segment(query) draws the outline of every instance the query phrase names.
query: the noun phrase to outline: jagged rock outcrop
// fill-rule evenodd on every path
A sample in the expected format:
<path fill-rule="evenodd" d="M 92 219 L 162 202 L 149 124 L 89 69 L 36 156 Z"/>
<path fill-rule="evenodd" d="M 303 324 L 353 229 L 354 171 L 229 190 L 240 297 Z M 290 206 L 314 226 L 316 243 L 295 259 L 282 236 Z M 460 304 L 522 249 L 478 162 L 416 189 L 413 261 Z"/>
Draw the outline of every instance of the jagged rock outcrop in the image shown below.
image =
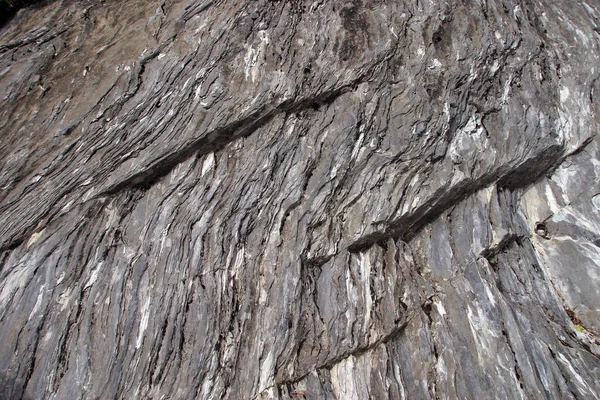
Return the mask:
<path fill-rule="evenodd" d="M 62 0 L 21 10 L 0 32 L 0 398 L 94 399 L 353 398 L 591 399 L 600 397 L 600 141 L 599 137 L 600 7 L 596 1 L 538 0 L 388 1 Z"/>

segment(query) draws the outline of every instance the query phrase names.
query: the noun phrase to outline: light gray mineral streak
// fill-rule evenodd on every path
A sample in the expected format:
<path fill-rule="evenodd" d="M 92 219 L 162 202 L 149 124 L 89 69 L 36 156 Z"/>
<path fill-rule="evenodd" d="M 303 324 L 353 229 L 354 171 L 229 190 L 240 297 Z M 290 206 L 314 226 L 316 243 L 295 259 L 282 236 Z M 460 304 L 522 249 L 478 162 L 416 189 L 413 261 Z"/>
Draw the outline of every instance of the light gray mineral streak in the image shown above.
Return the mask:
<path fill-rule="evenodd" d="M 595 0 L 453 0 L 449 1 L 175 0 L 52 0 L 22 10 L 0 29 L 0 399 L 600 399 L 600 5 Z"/>

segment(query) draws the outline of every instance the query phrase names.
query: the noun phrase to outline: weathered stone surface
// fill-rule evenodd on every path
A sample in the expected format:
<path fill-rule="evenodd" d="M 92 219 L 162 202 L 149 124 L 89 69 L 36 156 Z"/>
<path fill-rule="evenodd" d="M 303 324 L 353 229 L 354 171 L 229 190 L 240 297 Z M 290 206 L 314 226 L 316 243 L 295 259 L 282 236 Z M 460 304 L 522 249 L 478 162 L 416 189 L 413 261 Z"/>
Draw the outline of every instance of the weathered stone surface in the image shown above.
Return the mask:
<path fill-rule="evenodd" d="M 90 1 L 65 0 L 22 11 L 0 30 L 0 392 L 1 398 L 311 398 L 574 398 L 600 398 L 600 156 L 599 139 L 600 7 L 594 1 L 506 0 L 432 2 L 410 1 Z"/>

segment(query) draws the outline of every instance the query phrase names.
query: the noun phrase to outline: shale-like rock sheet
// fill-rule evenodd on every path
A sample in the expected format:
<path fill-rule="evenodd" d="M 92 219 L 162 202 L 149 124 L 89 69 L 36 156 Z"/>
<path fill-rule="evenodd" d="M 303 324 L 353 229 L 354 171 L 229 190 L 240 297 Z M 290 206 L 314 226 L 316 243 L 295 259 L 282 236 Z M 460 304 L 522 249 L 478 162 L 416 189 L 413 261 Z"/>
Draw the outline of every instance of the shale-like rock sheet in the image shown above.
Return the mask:
<path fill-rule="evenodd" d="M 329 1 L 206 0 L 52 1 L 22 10 L 0 30 L 0 399 L 133 399 L 290 399 L 592 399 L 600 397 L 600 88 L 600 5 L 596 0 Z"/>

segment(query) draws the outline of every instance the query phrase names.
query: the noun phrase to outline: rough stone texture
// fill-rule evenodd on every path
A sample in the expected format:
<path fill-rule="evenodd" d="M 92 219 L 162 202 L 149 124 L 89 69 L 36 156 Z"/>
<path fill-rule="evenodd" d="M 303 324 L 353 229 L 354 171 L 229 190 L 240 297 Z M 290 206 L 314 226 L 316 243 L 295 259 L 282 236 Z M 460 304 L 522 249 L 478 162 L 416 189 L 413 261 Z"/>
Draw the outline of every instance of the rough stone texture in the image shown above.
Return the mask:
<path fill-rule="evenodd" d="M 593 0 L 333 1 L 62 0 L 22 11 L 0 30 L 0 398 L 66 399 L 193 398 L 483 399 L 600 399 L 600 102 L 600 5 Z"/>

